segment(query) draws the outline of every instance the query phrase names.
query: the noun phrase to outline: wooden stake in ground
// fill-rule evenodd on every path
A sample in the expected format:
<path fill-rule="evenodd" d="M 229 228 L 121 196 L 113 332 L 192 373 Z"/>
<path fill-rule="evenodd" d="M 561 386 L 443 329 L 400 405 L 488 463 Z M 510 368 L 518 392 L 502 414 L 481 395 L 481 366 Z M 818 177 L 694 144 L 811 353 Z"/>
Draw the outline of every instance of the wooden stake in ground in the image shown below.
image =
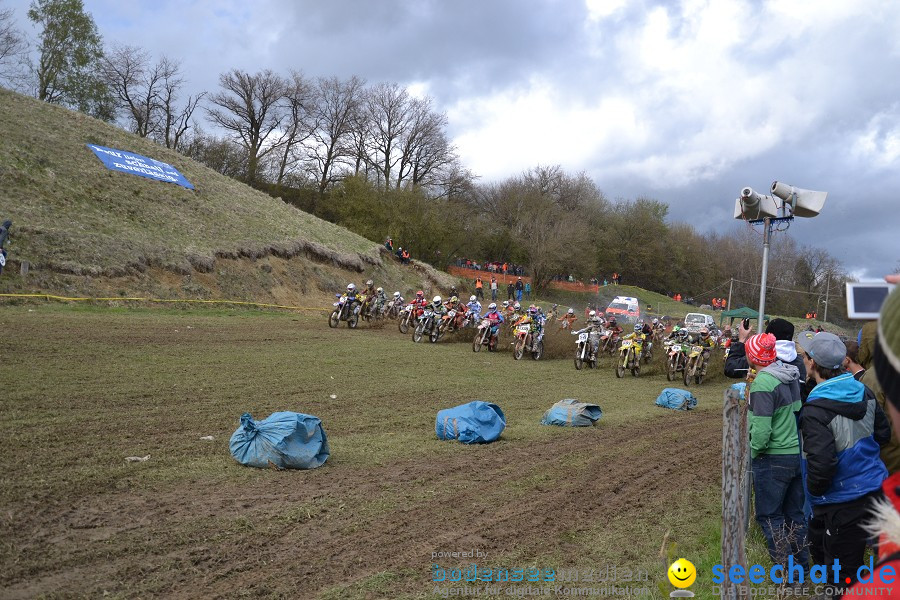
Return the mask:
<path fill-rule="evenodd" d="M 744 497 L 748 492 L 744 485 L 746 456 L 749 451 L 746 441 L 745 408 L 738 391 L 730 388 L 724 394 L 723 420 L 722 469 L 722 526 L 721 531 L 722 565 L 726 574 L 735 565 L 741 565 L 746 572 L 747 563 L 745 550 L 747 513 L 748 509 Z M 733 584 L 726 578 L 722 585 L 722 599 L 736 599 L 747 595 L 746 584 Z"/>

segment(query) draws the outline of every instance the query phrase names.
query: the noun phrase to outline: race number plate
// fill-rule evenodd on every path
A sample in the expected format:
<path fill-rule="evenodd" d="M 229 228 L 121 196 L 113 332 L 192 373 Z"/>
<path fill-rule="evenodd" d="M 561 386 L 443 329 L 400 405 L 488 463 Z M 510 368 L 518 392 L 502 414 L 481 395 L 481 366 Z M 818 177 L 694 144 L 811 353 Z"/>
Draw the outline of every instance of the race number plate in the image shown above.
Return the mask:
<path fill-rule="evenodd" d="M 527 325 L 520 325 L 517 329 L 518 334 L 519 333 L 525 333 L 527 334 L 531 328 Z"/>
<path fill-rule="evenodd" d="M 621 344 L 621 348 L 628 348 L 632 346 L 632 340 L 623 340 Z"/>
<path fill-rule="evenodd" d="M 588 338 L 588 334 L 586 333 L 580 333 L 578 337 L 578 343 L 582 343 L 586 342 Z"/>

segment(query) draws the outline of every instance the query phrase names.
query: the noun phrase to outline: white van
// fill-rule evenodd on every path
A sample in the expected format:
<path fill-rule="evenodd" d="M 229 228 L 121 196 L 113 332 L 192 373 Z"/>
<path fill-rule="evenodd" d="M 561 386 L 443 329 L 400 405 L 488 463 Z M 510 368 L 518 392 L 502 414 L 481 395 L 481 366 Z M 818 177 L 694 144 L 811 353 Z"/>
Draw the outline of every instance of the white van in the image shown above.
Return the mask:
<path fill-rule="evenodd" d="M 615 316 L 617 320 L 623 320 L 627 322 L 632 322 L 637 321 L 640 317 L 640 311 L 638 299 L 636 297 L 616 296 L 609 305 L 606 310 L 607 317 Z"/>
<path fill-rule="evenodd" d="M 686 329 L 692 333 L 698 333 L 703 327 L 707 327 L 713 333 L 716 329 L 715 321 L 712 316 L 704 313 L 688 313 L 684 320 Z"/>

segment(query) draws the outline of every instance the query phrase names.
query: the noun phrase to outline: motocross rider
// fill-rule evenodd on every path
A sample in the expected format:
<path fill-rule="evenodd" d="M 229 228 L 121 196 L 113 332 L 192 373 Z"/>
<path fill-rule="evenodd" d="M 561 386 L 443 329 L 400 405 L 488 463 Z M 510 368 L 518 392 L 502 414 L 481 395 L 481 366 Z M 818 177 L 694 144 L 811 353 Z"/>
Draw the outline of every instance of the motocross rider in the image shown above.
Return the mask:
<path fill-rule="evenodd" d="M 356 309 L 355 305 L 362 303 L 362 297 L 358 293 L 355 284 L 351 283 L 347 285 L 346 294 L 347 302 L 349 302 L 349 309 L 351 312 Z"/>
<path fill-rule="evenodd" d="M 700 375 L 705 375 L 711 351 L 716 345 L 715 341 L 712 337 L 708 328 L 703 326 L 700 331 L 700 339 L 695 343 L 703 348 L 702 353 L 702 361 L 703 367 Z"/>
<path fill-rule="evenodd" d="M 392 301 L 394 305 L 396 305 L 397 309 L 401 308 L 405 302 L 404 299 L 399 291 L 395 291 L 393 294 L 393 299 Z"/>
<path fill-rule="evenodd" d="M 490 321 L 491 327 L 490 336 L 493 338 L 497 336 L 500 325 L 504 322 L 504 318 L 500 311 L 498 311 L 496 303 L 492 302 L 488 307 L 488 311 L 484 317 Z"/>
<path fill-rule="evenodd" d="M 368 314 L 374 314 L 374 301 L 376 296 L 376 292 L 373 280 L 370 279 L 366 281 L 366 286 L 360 295 L 363 302 L 364 311 Z"/>
<path fill-rule="evenodd" d="M 572 333 L 574 335 L 586 332 L 589 334 L 590 350 L 590 360 L 595 360 L 599 346 L 600 338 L 604 331 L 604 326 L 602 320 L 597 314 L 596 310 L 589 310 L 588 317 L 585 327 Z"/>
<path fill-rule="evenodd" d="M 386 295 L 382 287 L 378 287 L 375 292 L 375 306 L 376 314 L 383 314 L 385 310 L 387 299 Z"/>
<path fill-rule="evenodd" d="M 468 310 L 473 316 L 473 322 L 477 323 L 480 320 L 482 307 L 480 302 L 478 302 L 476 295 L 470 296 L 468 304 L 466 306 Z"/>
<path fill-rule="evenodd" d="M 566 313 L 556 320 L 559 322 L 561 322 L 560 329 L 564 329 L 571 328 L 574 323 L 577 319 L 577 317 L 573 308 L 569 308 Z"/>
<path fill-rule="evenodd" d="M 411 301 L 410 305 L 413 313 L 412 317 L 418 318 L 427 304 L 427 302 L 424 296 L 424 293 L 421 289 L 416 292 L 415 298 Z"/>

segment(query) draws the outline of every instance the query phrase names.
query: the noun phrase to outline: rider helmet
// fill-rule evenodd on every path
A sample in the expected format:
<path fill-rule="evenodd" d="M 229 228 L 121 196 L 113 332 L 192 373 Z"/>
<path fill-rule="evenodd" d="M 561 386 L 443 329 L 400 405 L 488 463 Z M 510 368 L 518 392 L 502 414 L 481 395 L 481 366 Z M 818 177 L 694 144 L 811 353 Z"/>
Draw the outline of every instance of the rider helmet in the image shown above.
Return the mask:
<path fill-rule="evenodd" d="M 383 293 L 384 291 L 382 287 L 378 287 L 376 291 L 379 294 Z"/>
<path fill-rule="evenodd" d="M 659 320 L 658 318 L 654 318 L 652 321 L 653 326 L 654 325 L 658 325 L 659 324 Z"/>
<path fill-rule="evenodd" d="M 441 296 L 435 296 L 432 301 L 434 305 L 440 305 L 442 302 L 442 300 Z"/>
<path fill-rule="evenodd" d="M 470 302 L 475 302 L 477 299 L 475 295 L 471 295 L 469 299 Z"/>
<path fill-rule="evenodd" d="M 366 281 L 366 285 L 367 287 L 371 287 L 373 284 L 373 279 L 372 281 L 371 279 Z"/>
<path fill-rule="evenodd" d="M 507 300 L 508 301 L 503 301 L 502 305 L 504 308 L 509 306 L 509 301 Z"/>
<path fill-rule="evenodd" d="M 642 330 L 642 325 L 640 322 L 636 322 L 634 326 L 634 330 L 636 333 L 640 333 Z"/>
<path fill-rule="evenodd" d="M 488 307 L 488 310 L 493 311 L 497 309 L 497 304 L 492 302 Z"/>
<path fill-rule="evenodd" d="M 710 336 L 710 332 L 708 328 L 705 327 L 701 328 L 700 333 L 701 337 L 705 339 L 709 337 Z"/>
<path fill-rule="evenodd" d="M 521 306 L 519 302 L 517 300 L 514 304 L 514 308 L 516 311 L 520 310 Z"/>
<path fill-rule="evenodd" d="M 418 298 L 422 298 L 424 297 L 424 293 L 422 290 L 418 290 L 416 293 L 416 297 Z"/>
<path fill-rule="evenodd" d="M 395 298 L 399 298 L 401 295 L 399 291 L 395 291 L 393 294 L 394 299 Z"/>
<path fill-rule="evenodd" d="M 538 308 L 536 306 L 532 305 L 531 305 L 528 310 L 529 315 L 534 316 L 536 316 L 538 312 Z"/>
<path fill-rule="evenodd" d="M 589 313 L 589 318 L 593 318 L 596 317 L 597 314 L 595 310 L 591 310 Z"/>
<path fill-rule="evenodd" d="M 347 291 L 348 293 L 352 293 L 355 292 L 356 288 L 355 284 L 351 283 L 347 285 Z"/>
<path fill-rule="evenodd" d="M 454 295 L 450 298 L 450 302 L 455 305 L 458 301 L 458 297 L 455 295 Z"/>
<path fill-rule="evenodd" d="M 574 314 L 574 310 L 573 308 L 569 308 L 567 311 L 567 314 Z"/>

